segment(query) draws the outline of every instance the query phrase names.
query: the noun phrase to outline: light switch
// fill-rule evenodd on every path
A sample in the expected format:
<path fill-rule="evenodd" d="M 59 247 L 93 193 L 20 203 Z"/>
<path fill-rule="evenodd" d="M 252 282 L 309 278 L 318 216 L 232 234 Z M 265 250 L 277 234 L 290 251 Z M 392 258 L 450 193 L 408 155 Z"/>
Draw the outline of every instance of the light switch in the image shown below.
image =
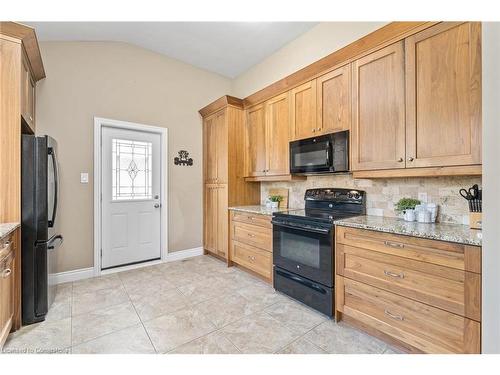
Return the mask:
<path fill-rule="evenodd" d="M 83 184 L 87 184 L 89 181 L 89 176 L 87 172 L 82 172 L 80 175 L 80 182 Z"/>

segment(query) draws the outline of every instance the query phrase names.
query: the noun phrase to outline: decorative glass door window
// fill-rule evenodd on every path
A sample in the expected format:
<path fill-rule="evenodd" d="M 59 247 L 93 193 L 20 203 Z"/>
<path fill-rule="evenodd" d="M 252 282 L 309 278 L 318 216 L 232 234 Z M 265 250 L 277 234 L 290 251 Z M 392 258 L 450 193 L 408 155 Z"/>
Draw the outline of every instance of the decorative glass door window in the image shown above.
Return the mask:
<path fill-rule="evenodd" d="M 152 199 L 152 143 L 119 139 L 112 139 L 112 201 L 120 200 Z"/>

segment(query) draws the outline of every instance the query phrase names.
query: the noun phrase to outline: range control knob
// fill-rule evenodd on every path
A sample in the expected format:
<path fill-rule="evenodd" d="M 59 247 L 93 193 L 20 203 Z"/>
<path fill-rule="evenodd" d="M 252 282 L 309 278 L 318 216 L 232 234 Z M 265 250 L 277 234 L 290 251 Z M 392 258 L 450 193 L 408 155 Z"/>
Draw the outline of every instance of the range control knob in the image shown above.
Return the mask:
<path fill-rule="evenodd" d="M 361 196 L 358 191 L 354 191 L 353 189 L 353 191 L 349 191 L 347 194 L 348 198 L 351 199 L 359 200 L 361 197 Z"/>

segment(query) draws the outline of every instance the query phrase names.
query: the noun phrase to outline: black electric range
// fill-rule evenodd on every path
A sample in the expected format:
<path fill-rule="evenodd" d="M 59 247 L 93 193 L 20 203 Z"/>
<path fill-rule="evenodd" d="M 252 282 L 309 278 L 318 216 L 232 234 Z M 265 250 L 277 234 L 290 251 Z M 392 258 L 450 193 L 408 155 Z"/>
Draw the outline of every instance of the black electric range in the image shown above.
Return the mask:
<path fill-rule="evenodd" d="M 323 188 L 321 189 L 308 189 L 305 193 L 305 209 L 274 213 L 272 221 L 273 227 L 273 253 L 274 275 L 274 288 L 292 297 L 329 316 L 334 314 L 334 221 L 343 218 L 362 215 L 366 213 L 365 192 L 351 189 Z"/>

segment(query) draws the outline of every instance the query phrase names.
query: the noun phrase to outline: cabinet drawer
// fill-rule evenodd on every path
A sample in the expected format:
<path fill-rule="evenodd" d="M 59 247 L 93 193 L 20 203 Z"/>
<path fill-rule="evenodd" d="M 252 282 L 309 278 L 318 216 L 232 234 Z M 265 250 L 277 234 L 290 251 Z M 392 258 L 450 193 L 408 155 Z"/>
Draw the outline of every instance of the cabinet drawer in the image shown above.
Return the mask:
<path fill-rule="evenodd" d="M 336 241 L 342 244 L 352 246 L 419 261 L 461 270 L 464 270 L 477 273 L 481 273 L 481 248 L 479 247 L 434 240 L 430 240 L 401 235 L 397 235 L 367 230 L 343 227 L 338 226 L 336 232 Z"/>
<path fill-rule="evenodd" d="M 254 214 L 242 212 L 233 212 L 233 220 L 236 222 L 246 223 L 249 224 L 256 225 L 268 228 L 272 228 L 271 220 L 271 216 L 265 215 Z"/>
<path fill-rule="evenodd" d="M 337 274 L 419 301 L 477 321 L 481 321 L 480 310 L 481 280 L 478 274 L 440 266 L 364 249 L 338 244 L 336 249 L 337 261 Z"/>
<path fill-rule="evenodd" d="M 233 241 L 231 248 L 231 260 L 236 263 L 241 265 L 259 274 L 268 279 L 271 279 L 272 273 L 272 255 L 271 253 L 244 243 L 241 243 L 237 241 Z"/>
<path fill-rule="evenodd" d="M 480 323 L 382 290 L 347 278 L 338 277 L 337 287 L 342 295 L 343 302 L 341 308 L 342 313 L 354 318 L 362 323 L 396 339 L 404 342 L 426 353 L 480 353 Z"/>
<path fill-rule="evenodd" d="M 237 241 L 257 247 L 268 252 L 272 252 L 272 231 L 273 230 L 254 225 L 250 225 L 241 223 L 234 223 L 233 228 L 233 232 L 232 239 Z"/>

